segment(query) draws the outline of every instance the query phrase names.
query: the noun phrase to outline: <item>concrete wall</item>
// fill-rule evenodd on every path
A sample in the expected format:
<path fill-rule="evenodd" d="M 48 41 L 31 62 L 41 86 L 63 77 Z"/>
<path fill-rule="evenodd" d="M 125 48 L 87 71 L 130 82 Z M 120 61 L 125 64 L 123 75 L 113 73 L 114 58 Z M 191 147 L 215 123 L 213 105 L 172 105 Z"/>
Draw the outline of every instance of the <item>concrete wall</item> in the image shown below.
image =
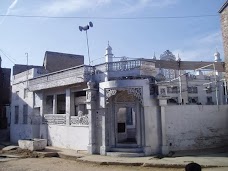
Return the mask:
<path fill-rule="evenodd" d="M 142 121 L 146 124 L 144 125 L 145 137 L 145 149 L 144 151 L 148 150 L 147 154 L 156 154 L 160 152 L 161 138 L 161 121 L 160 108 L 158 107 L 157 100 L 155 99 L 150 99 L 151 105 L 152 106 L 145 106 L 144 109 L 144 121 Z"/>
<path fill-rule="evenodd" d="M 26 139 L 39 138 L 39 127 L 41 126 L 37 125 L 21 124 L 11 124 L 10 131 L 10 141 L 14 143 L 17 143 L 19 139 Z"/>
<path fill-rule="evenodd" d="M 40 137 L 43 138 L 47 138 L 48 140 L 48 145 L 51 145 L 56 147 L 73 149 L 76 150 L 87 150 L 87 146 L 89 143 L 89 127 L 87 126 L 69 127 L 65 126 L 53 125 L 41 125 L 40 133 Z"/>
<path fill-rule="evenodd" d="M 185 105 L 181 106 L 165 106 L 165 118 L 167 138 L 167 144 L 171 151 L 198 149 L 219 147 L 221 146 L 228 145 L 228 105 L 220 105 L 219 107 L 214 105 Z"/>

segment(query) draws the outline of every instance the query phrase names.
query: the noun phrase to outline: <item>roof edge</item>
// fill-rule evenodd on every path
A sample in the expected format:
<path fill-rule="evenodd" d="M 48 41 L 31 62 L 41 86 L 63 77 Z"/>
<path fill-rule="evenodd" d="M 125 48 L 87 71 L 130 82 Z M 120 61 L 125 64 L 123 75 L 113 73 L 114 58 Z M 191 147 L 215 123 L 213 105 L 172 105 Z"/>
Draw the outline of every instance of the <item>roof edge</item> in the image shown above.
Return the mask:
<path fill-rule="evenodd" d="M 228 0 L 222 5 L 222 6 L 218 12 L 218 13 L 222 13 L 222 12 L 228 5 Z"/>
<path fill-rule="evenodd" d="M 51 51 L 47 51 L 46 50 L 45 55 L 49 53 L 53 53 L 66 55 L 79 56 L 83 56 L 84 58 L 84 55 L 75 54 L 62 52 Z"/>

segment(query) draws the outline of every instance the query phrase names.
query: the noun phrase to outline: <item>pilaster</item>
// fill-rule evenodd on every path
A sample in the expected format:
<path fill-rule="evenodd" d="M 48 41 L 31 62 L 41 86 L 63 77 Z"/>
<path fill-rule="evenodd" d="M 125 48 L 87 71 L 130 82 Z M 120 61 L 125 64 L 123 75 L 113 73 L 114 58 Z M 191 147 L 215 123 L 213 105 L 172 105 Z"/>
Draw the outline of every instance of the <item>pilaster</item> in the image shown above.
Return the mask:
<path fill-rule="evenodd" d="M 161 124 L 162 140 L 162 145 L 161 150 L 163 155 L 167 155 L 169 152 L 169 146 L 167 144 L 166 128 L 165 112 L 165 108 L 167 105 L 167 101 L 168 97 L 158 97 L 159 100 L 159 104 L 161 108 Z"/>
<path fill-rule="evenodd" d="M 57 114 L 57 95 L 55 93 L 53 96 L 53 114 Z"/>
<path fill-rule="evenodd" d="M 95 130 L 96 124 L 96 105 L 97 93 L 97 89 L 93 88 L 95 87 L 95 82 L 93 82 L 89 81 L 87 84 L 88 88 L 83 90 L 87 91 L 86 92 L 86 107 L 88 111 L 89 127 L 89 143 L 87 149 L 89 154 L 95 154 L 96 152 L 96 134 Z"/>

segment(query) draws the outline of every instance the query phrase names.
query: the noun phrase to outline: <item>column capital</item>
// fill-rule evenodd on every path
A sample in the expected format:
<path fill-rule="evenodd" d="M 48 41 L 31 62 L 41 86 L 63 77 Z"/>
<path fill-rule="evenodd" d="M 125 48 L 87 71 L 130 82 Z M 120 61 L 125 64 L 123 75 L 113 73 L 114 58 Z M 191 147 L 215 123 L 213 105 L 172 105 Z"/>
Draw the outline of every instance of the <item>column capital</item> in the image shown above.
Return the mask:
<path fill-rule="evenodd" d="M 159 106 L 167 106 L 167 100 L 171 97 L 165 96 L 158 96 L 159 104 Z"/>

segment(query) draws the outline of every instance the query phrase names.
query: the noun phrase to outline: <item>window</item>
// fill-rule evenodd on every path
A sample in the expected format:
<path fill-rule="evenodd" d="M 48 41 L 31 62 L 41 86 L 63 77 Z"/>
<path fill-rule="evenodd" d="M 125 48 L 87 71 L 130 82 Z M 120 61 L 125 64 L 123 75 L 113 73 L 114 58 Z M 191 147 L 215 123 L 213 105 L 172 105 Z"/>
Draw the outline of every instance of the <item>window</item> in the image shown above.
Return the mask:
<path fill-rule="evenodd" d="M 198 93 L 198 88 L 196 87 L 188 87 L 188 93 L 195 93 L 193 94 Z"/>
<path fill-rule="evenodd" d="M 212 102 L 212 97 L 207 97 L 207 101 L 208 103 Z"/>
<path fill-rule="evenodd" d="M 194 104 L 198 103 L 198 97 L 188 97 L 189 104 L 190 103 L 194 103 Z"/>
<path fill-rule="evenodd" d="M 19 98 L 19 91 L 16 91 L 15 96 L 15 100 L 18 100 Z"/>
<path fill-rule="evenodd" d="M 47 96 L 46 97 L 46 113 L 53 113 L 53 95 L 49 95 Z"/>
<path fill-rule="evenodd" d="M 75 105 L 75 116 L 82 116 L 88 114 L 88 111 L 86 107 L 86 104 L 77 104 L 79 105 Z"/>
<path fill-rule="evenodd" d="M 130 107 L 125 108 L 127 109 L 126 113 L 127 111 L 127 115 L 126 118 L 127 116 L 126 120 L 126 124 L 129 125 L 133 125 L 133 115 L 132 110 L 134 110 Z"/>
<path fill-rule="evenodd" d="M 17 124 L 18 124 L 19 118 L 19 106 L 15 106 L 15 119 L 14 123 Z"/>
<path fill-rule="evenodd" d="M 27 124 L 28 118 L 28 105 L 26 104 L 27 105 L 23 105 L 23 124 Z"/>
<path fill-rule="evenodd" d="M 207 94 L 212 93 L 212 88 L 210 87 L 206 89 L 206 92 Z"/>
<path fill-rule="evenodd" d="M 173 86 L 175 87 L 167 87 L 167 92 L 170 93 L 178 93 L 179 89 L 177 86 Z"/>
<path fill-rule="evenodd" d="M 66 112 L 66 95 L 64 94 L 60 94 L 58 95 L 57 96 L 57 114 L 65 114 Z"/>
<path fill-rule="evenodd" d="M 28 97 L 28 89 L 26 89 L 28 88 L 24 89 L 24 99 Z"/>

